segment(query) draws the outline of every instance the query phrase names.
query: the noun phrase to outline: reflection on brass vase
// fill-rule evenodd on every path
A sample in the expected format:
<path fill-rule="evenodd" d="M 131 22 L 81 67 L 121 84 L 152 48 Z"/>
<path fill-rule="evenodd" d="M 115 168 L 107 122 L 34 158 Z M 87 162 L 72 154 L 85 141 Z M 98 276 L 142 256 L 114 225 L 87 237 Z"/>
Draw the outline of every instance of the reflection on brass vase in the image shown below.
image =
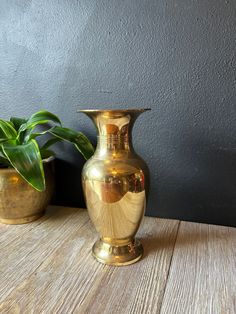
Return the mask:
<path fill-rule="evenodd" d="M 128 110 L 82 110 L 82 112 L 88 115 L 94 122 L 98 130 L 98 143 L 94 156 L 86 162 L 83 169 L 82 176 L 83 189 L 90 218 L 99 234 L 100 238 L 94 245 L 92 251 L 94 256 L 98 261 L 106 264 L 119 266 L 131 264 L 139 260 L 142 256 L 143 252 L 143 248 L 140 242 L 134 238 L 143 217 L 146 205 L 148 184 L 148 169 L 146 164 L 135 152 L 132 145 L 131 133 L 133 125 L 136 119 L 140 114 L 149 109 L 132 109 Z"/>
<path fill-rule="evenodd" d="M 35 220 L 39 218 L 43 215 L 45 210 L 51 199 L 53 193 L 54 185 L 54 176 L 53 161 L 44 162 L 44 168 L 46 184 L 46 190 L 42 192 L 37 191 L 32 187 L 17 173 L 15 169 L 11 168 L 4 168 L 0 169 L 0 223 L 9 224 L 22 224 L 30 222 Z"/>

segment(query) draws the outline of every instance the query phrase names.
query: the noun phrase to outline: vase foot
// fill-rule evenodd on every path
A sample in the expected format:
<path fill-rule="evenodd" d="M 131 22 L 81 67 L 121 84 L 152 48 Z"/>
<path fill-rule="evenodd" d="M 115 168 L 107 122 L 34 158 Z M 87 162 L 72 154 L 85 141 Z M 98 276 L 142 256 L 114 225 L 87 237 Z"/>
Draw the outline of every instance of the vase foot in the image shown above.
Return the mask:
<path fill-rule="evenodd" d="M 143 249 L 142 245 L 139 240 L 134 240 L 131 242 L 125 245 L 120 246 L 114 245 L 104 242 L 100 239 L 94 244 L 92 251 L 93 255 L 96 259 L 96 260 L 100 262 L 108 265 L 119 266 L 123 266 L 132 264 L 140 260 L 143 254 Z"/>

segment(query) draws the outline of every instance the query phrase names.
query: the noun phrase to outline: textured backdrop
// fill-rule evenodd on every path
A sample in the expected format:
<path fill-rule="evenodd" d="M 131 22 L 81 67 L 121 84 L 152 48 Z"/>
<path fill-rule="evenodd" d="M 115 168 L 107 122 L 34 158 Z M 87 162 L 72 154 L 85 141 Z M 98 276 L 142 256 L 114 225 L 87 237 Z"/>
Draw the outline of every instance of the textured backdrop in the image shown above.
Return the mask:
<path fill-rule="evenodd" d="M 85 132 L 96 143 L 95 129 L 88 118 L 75 112 L 79 108 L 116 108 L 151 107 L 152 111 L 141 115 L 134 129 L 134 144 L 137 151 L 145 158 L 151 170 L 151 191 L 147 213 L 151 215 L 222 224 L 236 225 L 236 75 L 235 66 L 236 36 L 236 2 L 232 0 L 119 0 L 86 0 L 82 1 L 64 0 L 0 0 L 0 103 L 1 117 L 7 118 L 11 115 L 27 115 L 42 108 L 50 110 L 59 115 L 65 125 Z M 80 174 L 83 160 L 71 146 L 64 144 L 57 147 L 58 154 L 57 167 L 57 188 L 56 203 L 82 206 L 83 202 L 81 193 Z"/>

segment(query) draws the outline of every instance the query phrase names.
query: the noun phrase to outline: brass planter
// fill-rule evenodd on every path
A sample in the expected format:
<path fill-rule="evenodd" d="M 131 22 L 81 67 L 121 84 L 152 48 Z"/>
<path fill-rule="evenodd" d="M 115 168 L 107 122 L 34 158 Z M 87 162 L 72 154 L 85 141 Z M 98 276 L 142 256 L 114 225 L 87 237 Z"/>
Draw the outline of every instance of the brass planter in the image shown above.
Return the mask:
<path fill-rule="evenodd" d="M 46 208 L 49 203 L 52 196 L 54 185 L 53 165 L 53 161 L 49 161 L 44 163 L 45 176 L 46 182 L 46 190 L 42 192 L 38 192 L 32 187 L 12 168 L 4 168 L 0 169 L 0 223 L 9 224 L 22 224 L 30 222 L 35 220 L 39 218 L 43 215 Z"/>
<path fill-rule="evenodd" d="M 137 261 L 142 257 L 143 251 L 142 245 L 134 237 L 140 225 L 145 210 L 146 204 L 148 184 L 148 169 L 146 164 L 135 152 L 132 145 L 131 133 L 134 122 L 139 115 L 149 109 L 140 109 L 136 110 L 81 110 L 92 119 L 96 126 L 99 134 L 97 147 L 94 155 L 84 166 L 82 174 L 82 179 L 83 187 L 87 208 L 91 219 L 101 238 L 94 245 L 92 251 L 94 256 L 98 261 L 106 264 L 119 266 L 131 264 Z"/>

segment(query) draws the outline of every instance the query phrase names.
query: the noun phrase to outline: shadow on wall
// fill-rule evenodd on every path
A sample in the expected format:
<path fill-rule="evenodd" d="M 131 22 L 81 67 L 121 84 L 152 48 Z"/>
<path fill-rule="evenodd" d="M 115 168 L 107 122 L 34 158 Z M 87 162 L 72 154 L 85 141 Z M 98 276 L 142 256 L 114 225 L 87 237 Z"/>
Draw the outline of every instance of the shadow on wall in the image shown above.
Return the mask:
<path fill-rule="evenodd" d="M 172 172 L 166 177 L 165 181 L 159 181 L 151 182 L 151 192 L 150 199 L 154 196 L 158 199 L 155 203 L 157 207 L 149 206 L 152 211 L 147 210 L 146 215 L 177 219 L 190 221 L 203 222 L 224 225 L 236 226 L 236 149 L 223 147 L 217 144 L 207 142 L 201 137 L 191 137 L 191 139 L 183 141 L 175 153 L 176 163 L 176 169 L 172 168 Z M 55 194 L 51 204 L 78 207 L 85 207 L 81 182 L 81 173 L 84 162 L 81 156 L 76 163 L 73 160 L 69 162 L 62 159 L 55 159 L 55 177 L 56 185 Z M 152 187 L 156 183 L 155 192 Z M 160 177 L 164 177 L 163 173 Z"/>
<path fill-rule="evenodd" d="M 236 150 L 231 147 L 223 147 L 217 144 L 207 142 L 201 137 L 197 138 L 191 138 L 191 141 L 182 143 L 178 150 L 177 157 L 179 161 L 179 172 L 173 172 L 176 174 L 169 177 L 162 186 L 158 188 L 159 196 L 158 207 L 160 210 L 157 209 L 155 215 L 166 218 L 171 218 L 192 221 L 224 225 L 236 226 Z"/>
<path fill-rule="evenodd" d="M 52 205 L 62 205 L 74 207 L 79 207 L 84 208 L 85 206 L 83 195 L 81 180 L 81 174 L 83 163 L 81 162 L 78 166 L 73 163 L 60 159 L 55 159 L 55 192 L 52 201 Z"/>

